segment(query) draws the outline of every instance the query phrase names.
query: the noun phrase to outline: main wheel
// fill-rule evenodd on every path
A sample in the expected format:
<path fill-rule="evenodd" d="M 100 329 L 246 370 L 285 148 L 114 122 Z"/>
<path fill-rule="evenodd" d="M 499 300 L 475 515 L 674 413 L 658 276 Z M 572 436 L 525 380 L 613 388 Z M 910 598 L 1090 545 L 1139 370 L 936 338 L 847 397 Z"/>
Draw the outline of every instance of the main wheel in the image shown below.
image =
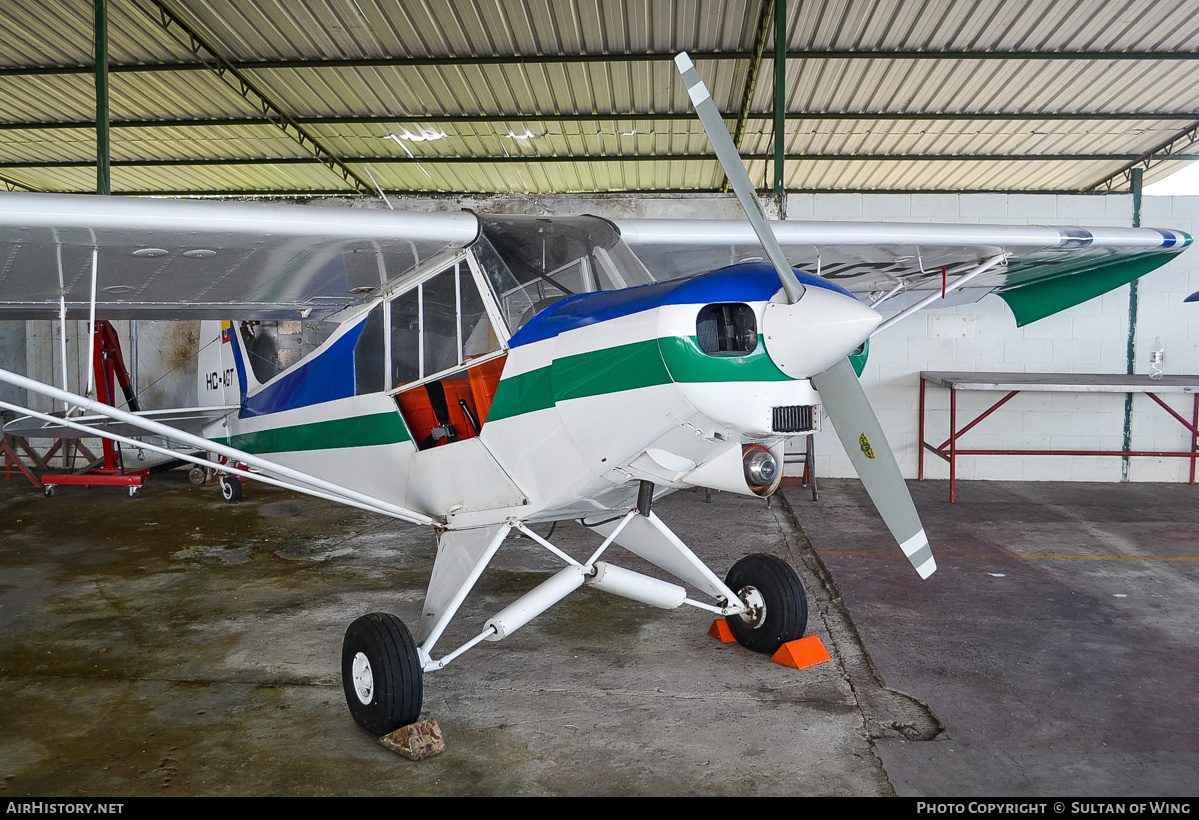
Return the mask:
<path fill-rule="evenodd" d="M 384 613 L 372 613 L 356 619 L 347 630 L 342 648 L 342 671 L 343 687 L 349 709 L 356 722 L 365 730 L 375 736 L 381 736 L 418 720 L 421 709 L 423 697 L 422 668 L 415 641 L 404 623 L 397 617 Z"/>
<path fill-rule="evenodd" d="M 772 655 L 784 643 L 803 637 L 806 628 L 808 613 L 806 595 L 799 577 L 793 568 L 780 558 L 766 554 L 751 554 L 738 561 L 727 574 L 726 583 L 750 609 L 748 613 L 727 617 L 728 627 L 739 644 L 754 651 Z"/>
<path fill-rule="evenodd" d="M 222 497 L 227 503 L 237 503 L 241 501 L 243 496 L 243 490 L 241 482 L 237 477 L 226 474 L 221 474 L 219 481 Z"/>

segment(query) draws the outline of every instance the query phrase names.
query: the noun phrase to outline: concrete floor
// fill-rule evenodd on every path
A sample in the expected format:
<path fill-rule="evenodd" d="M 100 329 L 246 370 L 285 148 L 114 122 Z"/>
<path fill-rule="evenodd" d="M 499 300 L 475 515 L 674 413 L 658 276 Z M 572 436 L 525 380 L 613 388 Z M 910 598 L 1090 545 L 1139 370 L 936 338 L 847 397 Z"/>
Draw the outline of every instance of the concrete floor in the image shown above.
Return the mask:
<path fill-rule="evenodd" d="M 419 529 L 257 485 L 248 485 L 245 504 L 224 505 L 213 488 L 192 488 L 175 475 L 159 477 L 133 501 L 116 491 L 63 488 L 52 501 L 17 481 L 0 485 L 0 789 L 5 797 L 206 794 L 456 795 L 469 794 L 1193 795 L 1199 787 L 1198 654 L 1199 490 L 1188 486 L 961 483 L 958 504 L 949 506 L 944 482 L 911 485 L 942 568 L 922 583 L 889 540 L 856 481 L 825 481 L 820 503 L 793 485 L 773 505 L 720 493 L 710 504 L 690 492 L 659 501 L 657 512 L 721 574 L 745 552 L 774 552 L 798 567 L 810 594 L 811 627 L 833 654 L 833 662 L 798 672 L 705 636 L 712 616 L 690 608 L 666 612 L 585 589 L 501 643 L 483 645 L 426 679 L 425 716 L 439 719 L 449 746 L 443 755 L 415 764 L 386 751 L 354 724 L 344 705 L 338 670 L 341 636 L 352 618 L 376 609 L 416 618 L 432 560 L 432 535 Z M 526 540 L 507 542 L 443 645 L 472 636 L 485 618 L 557 568 L 555 560 Z M 561 524 L 552 539 L 571 553 L 589 552 L 598 539 L 576 524 Z"/>

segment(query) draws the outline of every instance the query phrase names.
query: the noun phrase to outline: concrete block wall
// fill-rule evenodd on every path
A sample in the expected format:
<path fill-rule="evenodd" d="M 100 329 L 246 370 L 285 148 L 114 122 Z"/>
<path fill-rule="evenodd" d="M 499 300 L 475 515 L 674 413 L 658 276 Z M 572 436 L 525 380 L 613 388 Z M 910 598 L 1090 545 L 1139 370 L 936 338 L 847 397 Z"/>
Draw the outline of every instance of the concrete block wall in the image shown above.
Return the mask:
<path fill-rule="evenodd" d="M 920 371 L 1090 372 L 1125 373 L 1129 315 L 1129 288 L 1125 287 L 1023 328 L 1017 328 L 1010 310 L 998 296 L 988 296 L 977 303 L 938 310 L 935 306 L 874 338 L 862 381 L 907 478 L 917 476 Z M 805 195 L 790 195 L 786 207 L 787 219 L 1117 226 L 1131 226 L 1132 198 L 1128 195 L 1090 196 L 974 194 L 881 194 Z M 1124 396 L 1119 394 L 1021 394 L 961 439 L 961 446 L 976 449 L 1119 449 L 1123 442 Z M 1166 343 L 1166 373 L 1199 374 L 1199 303 L 1184 303 L 1184 297 L 1199 290 L 1199 252 L 1192 249 L 1165 267 L 1140 279 L 1136 325 L 1136 373 L 1148 373 L 1149 349 L 1157 335 Z M 1123 476 L 1120 457 L 982 456 L 959 459 L 959 479 L 1118 481 Z M 1145 450 L 1180 450 L 1190 445 L 1187 431 L 1147 397 L 1136 396 L 1132 414 L 1132 447 Z M 1141 225 L 1174 228 L 1199 236 L 1199 197 L 1144 197 Z M 1189 461 L 1172 458 L 1133 458 L 1128 479 L 1138 481 L 1186 481 Z M 831 427 L 816 436 L 817 474 L 840 477 L 855 475 Z M 945 389 L 928 388 L 928 438 L 942 441 L 948 436 L 949 396 Z M 1003 394 L 958 392 L 959 428 L 1000 398 Z M 925 477 L 948 478 L 948 465 L 936 457 L 925 456 Z M 1186 418 L 1192 417 L 1191 397 L 1173 396 L 1167 402 Z"/>

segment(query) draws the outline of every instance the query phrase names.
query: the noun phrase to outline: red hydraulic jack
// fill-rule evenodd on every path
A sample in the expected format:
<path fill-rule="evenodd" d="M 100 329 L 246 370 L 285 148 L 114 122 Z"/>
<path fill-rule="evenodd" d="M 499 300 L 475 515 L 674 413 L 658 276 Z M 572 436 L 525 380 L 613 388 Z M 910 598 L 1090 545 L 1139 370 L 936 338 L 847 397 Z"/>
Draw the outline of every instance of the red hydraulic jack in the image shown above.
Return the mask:
<path fill-rule="evenodd" d="M 105 320 L 95 322 L 94 333 L 96 337 L 93 347 L 93 365 L 97 400 L 116 407 L 115 387 L 118 382 L 131 412 L 140 410 L 121 351 L 118 337 L 111 323 Z M 43 475 L 41 481 L 46 497 L 52 496 L 56 485 L 113 486 L 126 486 L 132 499 L 149 475 L 149 468 L 126 472 L 112 441 L 106 438 L 102 440 L 103 451 L 102 466 L 92 468 L 83 473 Z"/>

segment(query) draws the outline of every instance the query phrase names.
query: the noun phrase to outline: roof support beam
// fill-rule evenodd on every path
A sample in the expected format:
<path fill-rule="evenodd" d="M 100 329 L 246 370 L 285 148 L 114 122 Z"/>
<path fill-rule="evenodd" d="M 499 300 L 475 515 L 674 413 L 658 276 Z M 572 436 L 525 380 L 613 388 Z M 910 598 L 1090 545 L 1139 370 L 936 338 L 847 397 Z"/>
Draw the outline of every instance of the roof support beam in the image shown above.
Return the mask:
<path fill-rule="evenodd" d="M 1197 122 L 1197 112 L 1086 112 L 1000 112 L 941 112 L 919 113 L 895 112 L 785 112 L 786 120 L 821 122 L 833 121 L 944 122 L 981 120 L 1011 122 L 1073 122 L 1096 121 L 1125 122 Z M 629 121 L 692 122 L 695 116 L 687 113 L 653 113 L 617 112 L 613 113 L 576 113 L 444 115 L 435 114 L 397 115 L 338 115 L 291 118 L 299 125 L 316 125 L 425 123 L 434 124 L 481 124 L 585 122 L 624 122 Z M 227 117 L 223 118 L 186 118 L 151 120 L 110 120 L 110 128 L 211 127 L 277 125 L 266 117 Z M 0 122 L 0 131 L 21 130 L 67 130 L 96 128 L 95 120 L 60 122 Z M 774 112 L 752 112 L 744 115 L 747 121 L 774 120 Z"/>
<path fill-rule="evenodd" d="M 1190 127 L 1145 154 L 1138 157 L 1117 172 L 1084 189 L 1084 193 L 1102 189 L 1106 192 L 1112 191 L 1120 181 L 1126 183 L 1132 192 L 1135 183 L 1134 172 L 1147 170 L 1154 162 L 1188 160 L 1195 160 L 1196 156 L 1174 152 L 1199 144 L 1199 122 L 1193 122 Z"/>
<path fill-rule="evenodd" d="M 752 54 L 747 68 L 745 80 L 732 134 L 733 143 L 739 153 L 747 121 L 747 114 L 751 109 L 758 76 L 774 11 L 775 0 L 763 0 L 760 12 Z M 728 192 L 731 183 L 726 176 L 721 187 L 721 192 Z"/>
<path fill-rule="evenodd" d="M 5 176 L 0 176 L 0 184 L 3 184 L 4 190 L 9 192 L 20 191 L 43 192 L 42 189 L 33 186 L 10 178 Z"/>
<path fill-rule="evenodd" d="M 234 64 L 239 70 L 316 69 L 411 67 L 513 66 L 539 66 L 559 64 L 594 64 L 665 62 L 673 60 L 674 52 L 649 53 L 510 55 L 478 56 L 392 57 L 327 60 L 284 59 L 247 61 Z M 834 50 L 787 50 L 787 60 L 947 60 L 976 61 L 1002 60 L 1053 61 L 1127 62 L 1199 61 L 1199 52 L 1157 51 L 1130 52 L 1044 51 L 915 51 L 893 50 L 858 51 Z M 158 63 L 116 64 L 109 68 L 114 73 L 208 70 L 211 66 L 198 60 Z M 0 76 L 40 76 L 62 74 L 90 74 L 94 67 L 88 65 L 57 66 L 32 65 L 0 67 Z M 754 53 L 743 51 L 689 52 L 694 62 L 754 59 Z"/>
<path fill-rule="evenodd" d="M 740 150 L 748 113 L 751 109 L 758 76 L 761 66 L 775 11 L 775 0 L 763 0 L 758 23 L 752 54 L 747 71 L 733 134 L 733 144 Z"/>
<path fill-rule="evenodd" d="M 1145 161 L 1142 156 L 1127 154 L 839 154 L 785 154 L 785 161 L 892 162 L 1079 162 Z M 361 156 L 346 158 L 349 162 L 383 165 L 495 165 L 519 163 L 539 164 L 637 162 L 660 162 L 662 157 L 651 155 L 560 155 L 550 156 L 528 155 L 509 155 L 505 156 L 416 156 L 411 158 L 390 156 Z M 213 158 L 209 157 L 113 160 L 113 167 L 232 166 L 307 165 L 323 162 L 318 158 L 306 156 L 276 157 Z M 65 168 L 89 167 L 95 164 L 90 160 L 18 160 L 0 163 L 0 171 L 8 169 Z M 701 161 L 718 162 L 715 154 L 672 155 L 672 161 Z M 1150 156 L 1147 161 L 1163 160 L 1199 161 L 1199 154 L 1178 154 L 1166 156 Z M 768 161 L 774 159 L 771 153 L 742 154 L 743 161 Z"/>
<path fill-rule="evenodd" d="M 159 11 L 158 21 L 162 28 L 188 47 L 192 54 L 203 61 L 204 68 L 215 73 L 221 80 L 234 89 L 245 99 L 254 103 L 266 118 L 294 140 L 314 158 L 363 193 L 373 193 L 373 186 L 328 149 L 250 81 L 244 73 L 223 58 L 210 43 L 184 22 L 161 0 L 149 0 Z M 179 36 L 172 27 L 186 35 L 186 39 Z"/>

